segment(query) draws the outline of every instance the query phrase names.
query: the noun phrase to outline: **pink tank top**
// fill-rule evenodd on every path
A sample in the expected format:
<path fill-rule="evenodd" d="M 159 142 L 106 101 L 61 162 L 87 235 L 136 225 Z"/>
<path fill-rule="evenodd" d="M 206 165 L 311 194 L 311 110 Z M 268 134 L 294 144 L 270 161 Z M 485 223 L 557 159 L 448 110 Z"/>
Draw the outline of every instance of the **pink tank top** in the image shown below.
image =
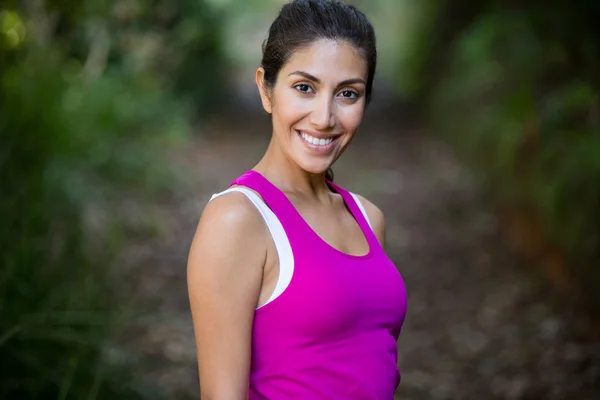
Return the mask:
<path fill-rule="evenodd" d="M 288 237 L 293 251 L 294 271 L 288 287 L 275 299 L 255 311 L 253 328 L 249 400 L 318 400 L 392 400 L 401 377 L 397 365 L 397 342 L 406 312 L 407 301 L 404 283 L 397 269 L 386 255 L 350 193 L 330 182 L 331 189 L 340 194 L 368 241 L 369 249 L 367 255 L 357 256 L 346 254 L 332 247 L 319 237 L 303 219 L 283 192 L 256 171 L 248 171 L 234 181 L 231 185 L 242 185 L 256 191 L 279 219 Z"/>

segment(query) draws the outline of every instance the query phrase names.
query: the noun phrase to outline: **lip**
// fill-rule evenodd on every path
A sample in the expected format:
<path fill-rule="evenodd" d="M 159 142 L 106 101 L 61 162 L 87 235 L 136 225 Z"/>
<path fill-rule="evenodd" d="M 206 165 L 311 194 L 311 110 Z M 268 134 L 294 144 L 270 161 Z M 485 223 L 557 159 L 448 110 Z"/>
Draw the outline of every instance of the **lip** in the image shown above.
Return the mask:
<path fill-rule="evenodd" d="M 297 135 L 301 142 L 309 149 L 314 152 L 323 154 L 324 153 L 328 153 L 332 151 L 336 145 L 338 140 L 341 135 L 333 135 L 313 134 L 308 131 L 304 131 L 296 130 Z M 316 145 L 308 142 L 302 137 L 302 133 L 305 133 L 311 136 L 321 139 L 333 139 L 333 141 L 327 145 Z"/>

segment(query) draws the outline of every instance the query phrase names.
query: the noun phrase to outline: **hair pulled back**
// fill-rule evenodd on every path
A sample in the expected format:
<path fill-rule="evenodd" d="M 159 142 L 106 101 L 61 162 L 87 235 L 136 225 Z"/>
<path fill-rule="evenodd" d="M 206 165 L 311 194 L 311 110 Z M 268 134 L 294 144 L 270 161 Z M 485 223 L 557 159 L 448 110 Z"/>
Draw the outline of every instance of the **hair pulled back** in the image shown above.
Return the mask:
<path fill-rule="evenodd" d="M 370 100 L 377 61 L 376 40 L 373 27 L 365 15 L 353 6 L 334 0 L 293 0 L 283 6 L 278 16 L 270 27 L 268 37 L 263 44 L 263 55 L 261 65 L 265 72 L 264 77 L 266 86 L 271 88 L 275 85 L 279 72 L 295 52 L 309 46 L 316 40 L 323 39 L 346 42 L 352 45 L 366 61 L 368 70 L 365 95 L 367 105 Z"/>

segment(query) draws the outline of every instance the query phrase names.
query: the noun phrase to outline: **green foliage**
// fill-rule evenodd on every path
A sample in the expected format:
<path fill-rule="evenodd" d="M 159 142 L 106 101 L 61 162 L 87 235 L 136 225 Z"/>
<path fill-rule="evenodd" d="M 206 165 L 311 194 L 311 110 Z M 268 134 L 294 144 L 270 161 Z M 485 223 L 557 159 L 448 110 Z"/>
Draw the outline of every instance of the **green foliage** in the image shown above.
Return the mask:
<path fill-rule="evenodd" d="M 86 249 L 84 215 L 87 206 L 84 202 L 104 192 L 97 188 L 90 192 L 85 188 L 94 186 L 85 180 L 104 179 L 102 169 L 88 162 L 88 155 L 115 144 L 110 137 L 96 137 L 95 141 L 85 138 L 87 131 L 78 114 L 81 110 L 65 104 L 71 92 L 83 89 L 68 85 L 61 77 L 61 59 L 52 51 L 39 51 L 24 55 L 23 59 L 2 75 L 0 118 L 3 148 L 0 164 L 0 171 L 3 187 L 0 197 L 0 219 L 4 222 L 0 234 L 0 246 L 3 250 L 3 268 L 0 274 L 0 300 L 1 326 L 0 357 L 3 361 L 0 378 L 0 397 L 5 398 L 68 398 L 95 398 L 105 393 L 101 388 L 102 349 L 113 327 L 115 305 L 111 300 L 111 273 L 103 264 L 109 261 L 108 252 L 99 253 Z M 110 165 L 115 168 L 115 162 L 105 160 L 102 166 Z M 106 117 L 117 117 L 112 113 L 106 113 Z M 122 392 L 110 390 L 113 395 Z"/>
<path fill-rule="evenodd" d="M 191 99 L 197 111 L 206 112 L 223 104 L 228 93 L 226 85 L 226 70 L 223 60 L 225 59 L 222 26 L 223 15 L 200 1 L 186 0 L 180 10 L 181 22 L 176 30 L 170 35 L 170 42 L 178 45 L 171 47 L 171 53 L 180 55 L 174 74 L 177 78 L 174 83 L 174 88 L 177 93 Z"/>
<path fill-rule="evenodd" d="M 405 21 L 402 27 L 402 37 L 395 39 L 401 41 L 402 45 L 400 49 L 400 63 L 401 67 L 396 76 L 396 83 L 400 96 L 407 97 L 415 96 L 420 90 L 424 80 L 427 79 L 425 72 L 431 57 L 431 52 L 435 50 L 430 40 L 422 40 L 422 38 L 431 34 L 442 10 L 440 2 L 428 0 L 423 0 L 419 2 L 407 2 L 402 9 Z"/>
<path fill-rule="evenodd" d="M 121 275 L 114 267 L 114 258 L 128 232 L 121 207 L 123 196 L 147 197 L 175 182 L 166 162 L 169 150 L 186 138 L 192 112 L 215 102 L 212 93 L 220 78 L 201 69 L 217 69 L 221 62 L 217 25 L 204 2 L 120 2 L 113 7 L 104 2 L 91 0 L 77 3 L 53 1 L 24 3 L 27 7 L 0 8 L 0 179 L 3 185 L 0 194 L 0 245 L 3 260 L 0 276 L 0 399 L 120 399 L 141 397 L 129 385 L 133 366 L 115 364 L 107 354 L 114 334 L 124 321 L 127 302 L 119 291 Z M 191 72 L 197 68 L 198 78 Z"/>
<path fill-rule="evenodd" d="M 500 11 L 492 8 L 482 13 L 465 29 L 460 31 L 448 51 L 447 65 L 429 93 L 430 121 L 437 131 L 442 132 L 476 168 L 489 184 L 496 198 L 505 203 L 523 206 L 536 210 L 548 234 L 568 252 L 574 265 L 582 265 L 574 274 L 596 291 L 600 286 L 600 272 L 588 266 L 600 261 L 600 109 L 597 74 L 598 54 L 587 50 L 592 46 L 597 49 L 600 43 L 592 34 L 595 30 L 595 18 L 589 17 L 588 25 L 578 16 L 597 12 L 589 3 L 587 10 L 570 5 L 567 10 L 558 3 L 542 12 L 533 7 L 511 11 Z M 581 32 L 581 41 L 572 39 L 569 28 Z"/>
<path fill-rule="evenodd" d="M 214 110 L 221 104 L 226 88 L 225 80 L 226 66 L 222 40 L 223 15 L 204 1 L 184 0 L 170 1 L 130 0 L 115 4 L 111 19 L 105 19 L 95 25 L 96 30 L 105 31 L 112 46 L 108 55 L 108 62 L 127 68 L 136 74 L 149 74 L 160 80 L 160 84 L 170 89 L 179 97 L 190 101 L 196 114 L 204 113 Z"/>

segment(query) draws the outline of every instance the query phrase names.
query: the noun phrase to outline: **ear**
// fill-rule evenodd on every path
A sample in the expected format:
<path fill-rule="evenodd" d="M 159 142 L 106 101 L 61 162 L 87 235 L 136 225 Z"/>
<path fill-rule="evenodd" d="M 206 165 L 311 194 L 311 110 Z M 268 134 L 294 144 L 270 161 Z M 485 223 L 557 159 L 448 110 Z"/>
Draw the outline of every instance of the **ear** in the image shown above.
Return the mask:
<path fill-rule="evenodd" d="M 256 78 L 255 76 L 257 86 L 260 94 L 262 105 L 265 111 L 270 114 L 272 113 L 272 109 L 271 94 L 265 83 L 264 77 L 265 73 L 264 69 L 261 67 L 259 67 L 256 72 Z"/>

